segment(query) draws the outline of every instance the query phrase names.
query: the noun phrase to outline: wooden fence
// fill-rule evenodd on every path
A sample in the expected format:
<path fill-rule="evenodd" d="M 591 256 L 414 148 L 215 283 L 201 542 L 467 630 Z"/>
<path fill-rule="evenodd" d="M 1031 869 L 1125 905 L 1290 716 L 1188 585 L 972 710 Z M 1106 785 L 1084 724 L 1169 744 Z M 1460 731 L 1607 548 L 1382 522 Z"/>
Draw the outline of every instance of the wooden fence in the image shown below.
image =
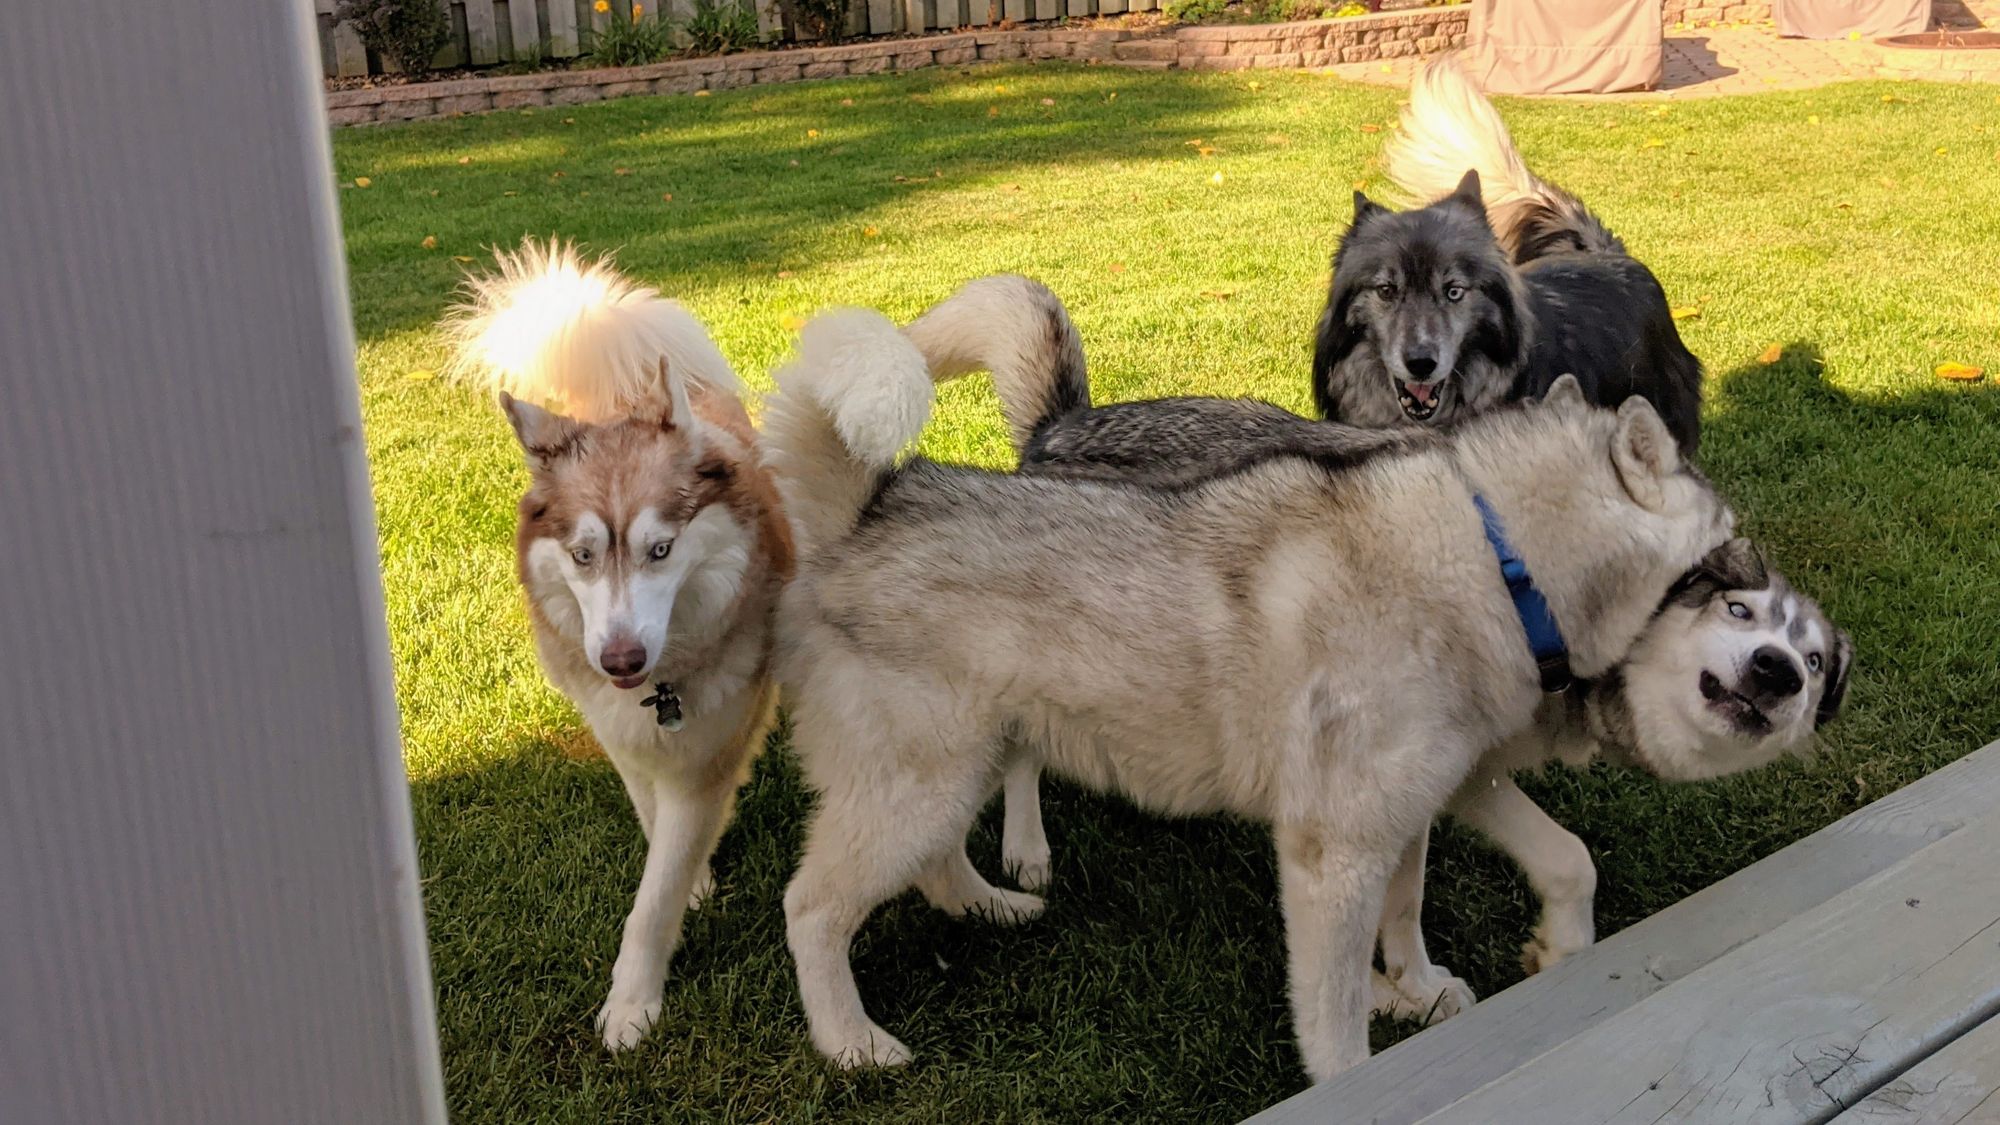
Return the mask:
<path fill-rule="evenodd" d="M 440 0 L 449 4 L 452 37 L 432 63 L 439 68 L 539 62 L 545 59 L 571 59 L 589 53 L 593 30 L 613 17 L 595 10 L 594 0 Z M 847 32 L 851 37 L 928 31 L 1152 10 L 1164 0 L 849 0 Z M 317 18 L 322 66 L 328 76 L 355 76 L 395 70 L 393 62 L 370 55 L 350 26 L 333 20 L 334 0 L 312 0 Z M 760 32 L 767 41 L 787 38 L 784 21 L 776 0 L 734 0 L 755 11 Z M 642 0 L 650 14 L 662 15 L 670 22 L 683 22 L 694 13 L 693 0 Z"/>

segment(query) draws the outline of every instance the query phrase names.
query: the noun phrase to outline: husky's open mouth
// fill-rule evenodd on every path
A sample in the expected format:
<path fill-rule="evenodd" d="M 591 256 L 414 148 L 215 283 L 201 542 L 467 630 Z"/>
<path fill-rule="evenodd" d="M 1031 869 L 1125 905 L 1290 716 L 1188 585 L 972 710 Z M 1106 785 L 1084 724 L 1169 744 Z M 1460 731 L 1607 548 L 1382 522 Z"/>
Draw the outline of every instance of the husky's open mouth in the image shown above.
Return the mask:
<path fill-rule="evenodd" d="M 612 677 L 612 683 L 618 688 L 626 690 L 638 687 L 646 683 L 647 677 L 643 675 L 621 677 Z"/>
<path fill-rule="evenodd" d="M 1398 382 L 1396 389 L 1400 405 L 1407 417 L 1417 421 L 1425 421 L 1431 418 L 1441 406 L 1444 388 L 1444 382 L 1431 383 Z"/>
<path fill-rule="evenodd" d="M 1726 718 L 1741 731 L 1760 734 L 1771 730 L 1770 719 L 1746 697 L 1725 687 L 1719 677 L 1705 670 L 1699 676 L 1699 688 L 1709 707 Z"/>

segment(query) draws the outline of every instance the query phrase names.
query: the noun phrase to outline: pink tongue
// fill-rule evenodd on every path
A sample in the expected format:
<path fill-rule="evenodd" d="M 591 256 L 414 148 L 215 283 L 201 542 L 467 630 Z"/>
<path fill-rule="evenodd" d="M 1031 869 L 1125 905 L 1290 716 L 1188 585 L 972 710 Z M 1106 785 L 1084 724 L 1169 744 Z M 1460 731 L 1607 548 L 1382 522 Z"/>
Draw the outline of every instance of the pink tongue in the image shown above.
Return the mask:
<path fill-rule="evenodd" d="M 1438 388 L 1436 384 L 1406 383 L 1405 387 L 1409 394 L 1420 403 L 1427 405 L 1434 405 Z"/>

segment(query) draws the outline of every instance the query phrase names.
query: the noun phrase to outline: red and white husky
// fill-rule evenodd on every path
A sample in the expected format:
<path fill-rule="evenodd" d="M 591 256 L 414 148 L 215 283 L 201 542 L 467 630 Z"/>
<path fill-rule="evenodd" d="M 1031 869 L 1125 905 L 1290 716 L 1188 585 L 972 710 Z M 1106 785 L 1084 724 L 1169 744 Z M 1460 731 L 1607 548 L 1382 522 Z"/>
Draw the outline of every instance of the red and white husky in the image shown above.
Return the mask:
<path fill-rule="evenodd" d="M 660 1014 L 664 984 L 685 912 L 710 888 L 709 857 L 774 715 L 776 691 L 768 672 L 772 607 L 794 564 L 793 540 L 773 480 L 761 462 L 737 377 L 699 322 L 683 307 L 562 245 L 529 244 L 499 258 L 496 272 L 468 280 L 465 299 L 447 319 L 460 372 L 495 391 L 526 455 L 531 483 L 519 506 L 516 561 L 540 660 L 549 678 L 581 711 L 627 787 L 649 848 L 597 1026 L 611 1051 L 636 1046 Z"/>

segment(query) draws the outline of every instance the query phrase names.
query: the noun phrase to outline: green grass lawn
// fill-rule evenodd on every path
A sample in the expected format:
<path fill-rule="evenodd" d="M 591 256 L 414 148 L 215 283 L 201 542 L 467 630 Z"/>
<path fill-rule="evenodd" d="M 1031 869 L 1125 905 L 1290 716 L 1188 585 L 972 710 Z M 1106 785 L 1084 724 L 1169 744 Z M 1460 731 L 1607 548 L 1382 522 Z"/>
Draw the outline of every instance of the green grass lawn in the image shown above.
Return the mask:
<path fill-rule="evenodd" d="M 574 237 L 693 306 L 752 384 L 764 387 L 800 316 L 831 303 L 868 304 L 907 319 L 969 277 L 1005 269 L 1037 275 L 1064 296 L 1084 335 L 1100 401 L 1178 393 L 1255 394 L 1304 410 L 1311 330 L 1353 186 L 1381 187 L 1375 159 L 1398 94 L 1304 74 L 1190 76 L 1051 65 L 905 75 L 482 117 L 336 134 L 368 434 L 453 1117 L 472 1121 L 1230 1119 L 1304 1086 L 1288 1026 L 1275 880 L 1265 832 L 1232 820 L 1165 821 L 1056 785 L 1047 794 L 1057 874 L 1047 916 L 1017 931 L 945 919 L 906 895 L 876 914 L 853 951 L 870 1010 L 921 1055 L 909 1070 L 854 1077 L 831 1072 L 809 1049 L 783 934 L 780 894 L 799 848 L 806 798 L 780 735 L 762 761 L 716 860 L 721 893 L 689 921 L 656 1036 L 634 1055 L 607 1058 L 590 1030 L 641 862 L 640 834 L 617 779 L 534 664 L 511 570 L 513 506 L 526 478 L 497 409 L 433 376 L 446 359 L 434 328 L 465 257 L 530 233 Z M 2000 393 L 1933 377 L 1944 360 L 2000 369 L 2000 127 L 2000 89 L 1871 84 L 1685 103 L 1502 102 L 1530 163 L 1586 198 L 1660 276 L 1709 375 L 1704 462 L 1780 566 L 1853 632 L 1859 653 L 1847 710 L 1817 757 L 1717 783 L 1676 787 L 1605 768 L 1530 779 L 1532 794 L 1589 843 L 1601 867 L 1600 930 L 1626 925 L 2000 735 Z M 1434 955 L 1486 994 L 1512 984 L 1534 906 L 1516 870 L 1465 834 L 1444 830 L 1433 852 L 1427 927 Z M 925 444 L 931 454 L 1004 465 L 1009 450 L 987 385 L 950 387 Z M 997 869 L 997 815 L 974 839 L 975 862 Z"/>

